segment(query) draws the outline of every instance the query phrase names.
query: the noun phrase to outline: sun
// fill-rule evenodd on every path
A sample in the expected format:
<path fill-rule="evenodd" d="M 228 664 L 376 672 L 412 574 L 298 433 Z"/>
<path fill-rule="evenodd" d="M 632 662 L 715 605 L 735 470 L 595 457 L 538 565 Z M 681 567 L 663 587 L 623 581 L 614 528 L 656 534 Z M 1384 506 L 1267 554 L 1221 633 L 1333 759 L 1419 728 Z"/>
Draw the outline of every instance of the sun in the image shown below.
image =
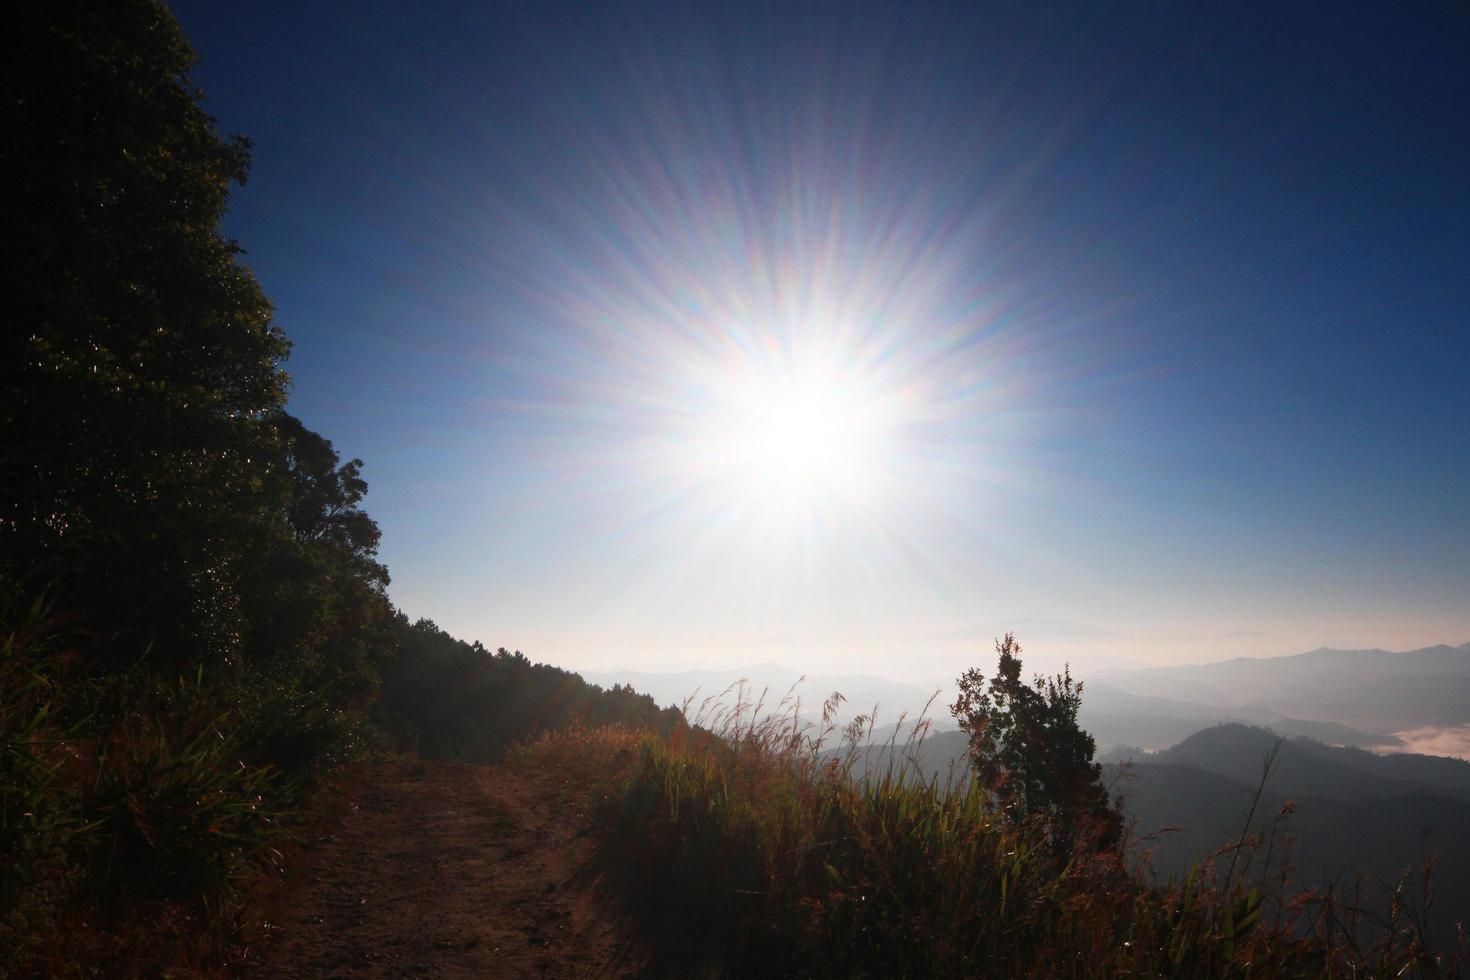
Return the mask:
<path fill-rule="evenodd" d="M 708 434 L 721 476 L 768 503 L 853 501 L 864 496 L 880 474 L 890 426 L 877 393 L 865 387 L 859 374 L 838 364 L 812 363 L 739 371 L 716 400 L 717 410 Z"/>
<path fill-rule="evenodd" d="M 815 489 L 834 489 L 862 477 L 864 436 L 867 425 L 861 401 L 855 394 L 825 379 L 799 379 L 787 383 L 764 385 L 745 390 L 734 405 L 730 428 L 732 462 L 758 480 Z"/>

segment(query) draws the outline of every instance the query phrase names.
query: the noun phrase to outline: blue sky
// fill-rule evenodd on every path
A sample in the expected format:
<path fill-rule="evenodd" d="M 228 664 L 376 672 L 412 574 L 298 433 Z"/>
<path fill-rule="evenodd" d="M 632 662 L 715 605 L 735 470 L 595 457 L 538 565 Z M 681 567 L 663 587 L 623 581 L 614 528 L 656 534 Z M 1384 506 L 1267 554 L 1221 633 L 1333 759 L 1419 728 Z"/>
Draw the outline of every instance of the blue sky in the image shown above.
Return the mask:
<path fill-rule="evenodd" d="M 568 666 L 666 668 L 777 660 L 802 669 L 943 677 L 989 655 L 988 631 L 1018 619 L 1030 651 L 1087 665 L 1295 653 L 1321 644 L 1402 647 L 1470 640 L 1470 99 L 1470 18 L 1452 4 L 1363 9 L 1301 5 L 887 5 L 179 4 L 172 6 L 201 57 L 194 76 L 221 128 L 253 139 L 256 165 L 228 220 L 294 343 L 292 410 L 365 465 L 397 604 L 456 633 Z"/>

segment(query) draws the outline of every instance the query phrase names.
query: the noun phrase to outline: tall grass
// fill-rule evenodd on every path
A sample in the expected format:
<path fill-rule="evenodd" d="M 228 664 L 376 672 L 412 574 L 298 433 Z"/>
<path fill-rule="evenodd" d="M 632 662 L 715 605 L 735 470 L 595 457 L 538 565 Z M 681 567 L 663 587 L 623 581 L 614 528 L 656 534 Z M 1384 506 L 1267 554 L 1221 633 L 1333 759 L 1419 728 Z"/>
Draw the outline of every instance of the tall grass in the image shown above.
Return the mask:
<path fill-rule="evenodd" d="M 168 682 L 126 674 L 100 676 L 87 670 L 76 643 L 95 644 L 98 638 L 67 635 L 43 600 L 23 609 L 1 609 L 0 624 L 0 976 L 84 972 L 101 968 L 111 975 L 151 975 L 170 967 L 195 967 L 224 948 L 246 913 L 248 887 L 273 861 L 284 838 L 299 784 L 252 758 L 241 744 L 243 725 L 230 708 L 232 700 L 198 673 Z"/>
<path fill-rule="evenodd" d="M 69 854 L 89 837 L 90 828 L 81 811 L 81 782 L 65 778 L 76 723 L 55 717 L 62 702 L 61 690 L 66 678 L 65 662 L 55 646 L 44 600 L 23 609 L 5 611 L 8 628 L 0 629 L 0 870 L 0 977 L 27 960 L 50 933 L 79 876 L 79 869 L 68 860 Z"/>
<path fill-rule="evenodd" d="M 1221 877 L 1209 861 L 1181 881 L 1156 889 L 1116 852 L 1099 852 L 1085 842 L 1059 856 L 1043 826 L 1004 819 L 982 786 L 962 774 L 926 779 L 901 759 L 917 756 L 926 730 L 920 724 L 906 745 L 889 747 L 887 768 L 854 779 L 854 764 L 869 750 L 864 725 L 836 727 L 830 701 L 819 724 L 803 724 L 796 708 L 770 716 L 740 698 L 734 707 L 707 714 L 703 724 L 669 737 L 621 732 L 599 751 L 597 733 L 577 732 L 579 757 L 623 760 L 618 780 L 599 782 L 606 871 L 632 905 L 664 972 L 748 976 L 999 977 L 1095 977 L 1459 976 L 1459 956 L 1435 957 L 1402 915 L 1368 942 L 1351 906 L 1328 892 L 1268 903 L 1242 871 Z M 554 753 L 554 737 L 529 751 Z"/>

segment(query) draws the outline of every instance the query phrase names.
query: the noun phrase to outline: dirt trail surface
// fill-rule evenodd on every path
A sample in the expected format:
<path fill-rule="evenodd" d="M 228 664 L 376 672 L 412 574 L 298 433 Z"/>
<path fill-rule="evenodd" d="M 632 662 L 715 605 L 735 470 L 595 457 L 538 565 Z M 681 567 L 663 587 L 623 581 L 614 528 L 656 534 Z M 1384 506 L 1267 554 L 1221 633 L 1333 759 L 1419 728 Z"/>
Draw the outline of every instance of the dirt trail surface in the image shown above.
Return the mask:
<path fill-rule="evenodd" d="M 367 767 L 344 787 L 345 804 L 317 852 L 274 903 L 272 928 L 246 975 L 265 977 L 615 977 L 638 975 L 640 966 L 617 916 L 588 872 L 595 842 L 589 831 L 586 795 L 563 770 L 408 762 Z"/>

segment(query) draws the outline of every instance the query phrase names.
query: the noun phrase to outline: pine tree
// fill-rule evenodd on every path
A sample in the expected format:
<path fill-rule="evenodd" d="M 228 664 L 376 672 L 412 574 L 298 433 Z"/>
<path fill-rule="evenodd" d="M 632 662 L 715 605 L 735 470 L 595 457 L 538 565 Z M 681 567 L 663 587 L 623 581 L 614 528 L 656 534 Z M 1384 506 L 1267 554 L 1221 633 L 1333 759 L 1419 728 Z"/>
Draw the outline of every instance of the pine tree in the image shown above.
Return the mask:
<path fill-rule="evenodd" d="M 1100 780 L 1101 767 L 1093 761 L 1096 741 L 1077 722 L 1083 686 L 1072 679 L 1069 668 L 1054 677 L 1035 676 L 1035 688 L 1021 681 L 1020 646 L 1009 632 L 995 645 L 999 658 L 996 674 L 987 681 L 981 671 L 971 667 L 959 679 L 960 694 L 950 710 L 970 739 L 970 762 L 977 777 L 994 794 L 1004 813 L 1015 822 L 1041 821 L 1058 850 L 1065 852 L 1081 840 L 1106 849 L 1115 845 L 1121 833 L 1121 817 Z"/>

